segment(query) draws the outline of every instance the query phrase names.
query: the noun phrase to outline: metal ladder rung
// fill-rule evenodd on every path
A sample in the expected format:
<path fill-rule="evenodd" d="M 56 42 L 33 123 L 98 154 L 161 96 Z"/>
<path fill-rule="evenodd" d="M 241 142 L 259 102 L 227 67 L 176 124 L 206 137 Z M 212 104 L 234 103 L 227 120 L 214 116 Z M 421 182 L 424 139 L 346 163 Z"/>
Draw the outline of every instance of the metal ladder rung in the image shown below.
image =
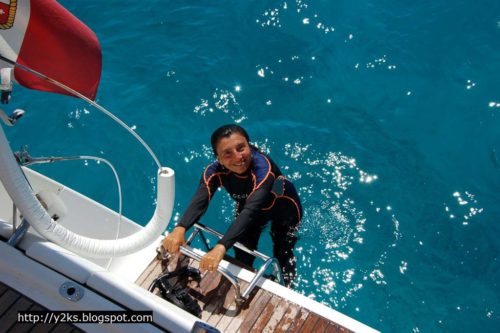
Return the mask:
<path fill-rule="evenodd" d="M 219 272 L 229 280 L 235 289 L 236 293 L 236 303 L 241 306 L 248 298 L 260 279 L 264 274 L 266 270 L 270 265 L 274 265 L 274 272 L 277 276 L 279 282 L 283 285 L 283 281 L 282 273 L 276 258 L 267 256 L 264 254 L 249 248 L 238 242 L 234 244 L 235 247 L 263 260 L 264 260 L 264 264 L 259 269 L 243 293 L 241 291 L 239 283 L 236 277 L 227 269 L 219 265 L 217 271 Z M 195 229 L 191 234 L 187 240 L 187 246 L 181 246 L 180 251 L 185 255 L 195 260 L 200 261 L 202 256 L 192 250 L 190 245 L 196 235 L 199 234 L 203 240 L 208 251 L 210 248 L 202 232 L 207 232 L 221 239 L 223 235 L 215 230 L 199 223 L 194 224 Z"/>
<path fill-rule="evenodd" d="M 247 298 L 242 297 L 239 283 L 237 279 L 230 271 L 223 267 L 217 266 L 217 271 L 227 278 L 233 286 L 235 290 L 236 294 L 236 303 L 241 306 Z M 195 252 L 190 247 L 186 246 L 180 246 L 180 252 L 185 255 L 199 262 L 201 260 L 202 256 Z"/>
<path fill-rule="evenodd" d="M 213 229 L 209 227 L 199 223 L 195 223 L 194 226 L 195 230 L 190 236 L 187 241 L 187 244 L 190 244 L 195 236 L 201 231 L 204 231 L 209 233 L 219 238 L 220 239 L 222 239 L 224 235 Z M 258 251 L 249 249 L 249 248 L 242 244 L 238 242 L 236 242 L 233 246 L 248 253 L 265 261 L 266 261 L 271 258 L 270 257 Z"/>

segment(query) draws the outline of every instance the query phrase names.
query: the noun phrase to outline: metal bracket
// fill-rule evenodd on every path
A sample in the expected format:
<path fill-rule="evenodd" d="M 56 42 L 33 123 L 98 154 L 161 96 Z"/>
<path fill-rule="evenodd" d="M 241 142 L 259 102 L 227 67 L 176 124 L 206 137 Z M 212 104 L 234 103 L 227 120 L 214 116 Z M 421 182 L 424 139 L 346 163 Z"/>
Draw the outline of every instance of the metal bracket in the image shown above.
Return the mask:
<path fill-rule="evenodd" d="M 20 225 L 16 228 L 14 232 L 11 236 L 7 241 L 8 245 L 15 247 L 18 243 L 21 240 L 28 230 L 30 226 L 29 222 L 25 219 L 23 219 Z M 14 229 L 14 224 L 13 227 Z"/>

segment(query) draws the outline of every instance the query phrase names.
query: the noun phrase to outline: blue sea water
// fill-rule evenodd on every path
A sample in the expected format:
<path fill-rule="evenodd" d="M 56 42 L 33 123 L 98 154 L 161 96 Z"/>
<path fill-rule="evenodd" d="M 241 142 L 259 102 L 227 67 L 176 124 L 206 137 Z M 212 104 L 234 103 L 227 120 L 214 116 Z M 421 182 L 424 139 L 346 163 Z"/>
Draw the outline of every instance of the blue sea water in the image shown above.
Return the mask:
<path fill-rule="evenodd" d="M 496 332 L 500 326 L 500 1 L 395 1 L 290 0 L 272 1 L 93 1 L 77 2 L 65 0 L 60 2 L 90 27 L 99 37 L 103 53 L 103 71 L 97 101 L 126 122 L 152 147 L 161 162 L 177 171 L 175 219 L 179 218 L 193 194 L 204 166 L 212 160 L 208 137 L 217 126 L 236 121 L 247 129 L 254 143 L 270 154 L 299 190 L 305 210 L 296 251 L 299 274 L 295 289 L 383 332 Z M 93 155 L 109 159 L 120 173 L 125 215 L 143 224 L 147 222 L 154 208 L 156 166 L 141 146 L 125 131 L 101 113 L 75 98 L 33 91 L 16 86 L 10 108 L 19 107 L 28 111 L 24 119 L 6 132 L 14 147 L 27 144 L 32 155 Z M 42 165 L 36 168 L 114 209 L 118 209 L 116 186 L 110 169 L 91 161 Z M 232 202 L 221 191 L 202 221 L 222 231 L 231 222 Z M 271 254 L 270 236 L 265 235 L 259 244 L 262 251 Z"/>

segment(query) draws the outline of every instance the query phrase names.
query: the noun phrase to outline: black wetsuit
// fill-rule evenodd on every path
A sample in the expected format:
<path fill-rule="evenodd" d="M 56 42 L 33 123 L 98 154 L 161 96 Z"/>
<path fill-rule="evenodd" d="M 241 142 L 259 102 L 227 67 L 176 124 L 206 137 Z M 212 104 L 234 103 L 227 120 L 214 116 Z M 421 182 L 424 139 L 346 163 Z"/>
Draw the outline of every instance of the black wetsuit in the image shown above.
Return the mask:
<path fill-rule="evenodd" d="M 293 249 L 297 240 L 296 234 L 302 214 L 302 209 L 299 197 L 292 183 L 284 177 L 275 163 L 266 155 L 252 147 L 252 160 L 249 170 L 245 173 L 240 175 L 232 172 L 225 168 L 217 161 L 207 166 L 203 174 L 198 188 L 191 202 L 178 225 L 182 226 L 187 229 L 197 222 L 207 209 L 209 202 L 219 187 L 223 186 L 233 199 L 237 202 L 235 218 L 222 239 L 218 242 L 228 249 L 237 241 L 252 249 L 256 249 L 262 231 L 268 221 L 272 221 L 271 228 L 271 234 L 273 241 L 273 251 L 281 266 L 286 284 L 290 285 L 296 274 L 296 260 L 293 253 Z M 255 258 L 241 250 L 235 248 L 236 259 L 251 266 Z"/>

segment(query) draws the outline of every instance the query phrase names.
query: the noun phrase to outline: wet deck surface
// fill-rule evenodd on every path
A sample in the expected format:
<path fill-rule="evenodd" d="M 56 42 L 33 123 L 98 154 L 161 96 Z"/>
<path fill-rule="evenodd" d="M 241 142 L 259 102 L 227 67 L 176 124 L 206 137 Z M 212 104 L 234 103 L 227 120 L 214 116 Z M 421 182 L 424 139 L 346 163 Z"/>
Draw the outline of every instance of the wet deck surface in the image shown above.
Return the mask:
<path fill-rule="evenodd" d="M 7 332 L 24 333 L 22 332 L 41 333 L 79 333 L 83 331 L 72 325 L 64 323 L 55 324 L 29 323 L 24 323 L 18 322 L 18 311 L 46 311 L 48 310 L 22 294 L 1 282 L 0 283 L 0 333 Z"/>
<path fill-rule="evenodd" d="M 261 288 L 256 288 L 241 308 L 236 306 L 234 287 L 219 273 L 208 273 L 202 274 L 201 282 L 171 279 L 172 284 L 176 283 L 186 286 L 189 293 L 198 303 L 202 310 L 201 319 L 223 332 L 313 332 L 317 333 L 328 332 L 352 332 L 345 328 L 298 305 L 273 294 Z M 163 269 L 160 261 L 155 259 L 138 279 L 136 283 L 146 289 L 150 286 L 154 279 L 162 273 Z M 197 269 L 197 262 L 186 258 L 177 264 L 171 262 L 169 270 L 178 265 L 188 265 Z M 245 290 L 247 283 L 240 280 L 241 289 Z"/>

